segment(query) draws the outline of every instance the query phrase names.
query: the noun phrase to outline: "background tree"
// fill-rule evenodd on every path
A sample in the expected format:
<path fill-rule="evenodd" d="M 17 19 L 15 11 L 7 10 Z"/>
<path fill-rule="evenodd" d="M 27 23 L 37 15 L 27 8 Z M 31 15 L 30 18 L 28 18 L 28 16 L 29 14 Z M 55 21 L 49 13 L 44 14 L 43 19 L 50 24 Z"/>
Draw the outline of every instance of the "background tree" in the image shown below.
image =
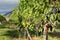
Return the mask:
<path fill-rule="evenodd" d="M 2 23 L 6 22 L 6 21 L 5 17 L 0 14 L 0 22 Z"/>

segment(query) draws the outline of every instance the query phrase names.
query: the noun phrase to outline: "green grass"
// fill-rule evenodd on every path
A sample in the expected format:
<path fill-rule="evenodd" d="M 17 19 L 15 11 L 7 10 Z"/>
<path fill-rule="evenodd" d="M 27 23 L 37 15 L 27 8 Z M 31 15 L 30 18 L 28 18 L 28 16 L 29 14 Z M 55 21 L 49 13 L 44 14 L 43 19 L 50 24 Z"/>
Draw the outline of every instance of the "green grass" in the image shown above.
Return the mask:
<path fill-rule="evenodd" d="M 18 36 L 17 30 L 13 29 L 5 28 L 0 28 L 0 40 L 10 40 L 14 39 L 15 40 L 15 37 L 17 40 Z"/>
<path fill-rule="evenodd" d="M 15 30 L 9 29 L 8 28 L 0 28 L 0 40 L 12 40 L 13 39 L 13 36 L 15 35 L 16 37 L 18 33 L 15 34 L 16 31 Z M 49 36 L 48 37 L 49 40 L 60 40 L 60 29 L 56 29 L 56 32 L 49 32 Z M 43 40 L 43 35 L 41 35 L 40 37 L 33 37 L 34 40 Z M 21 40 L 27 40 L 27 39 L 23 39 L 22 37 Z M 13 35 L 14 32 L 14 35 Z M 11 32 L 11 31 L 13 31 Z M 13 36 L 12 35 L 13 35 Z M 15 40 L 15 39 L 14 40 Z"/>
<path fill-rule="evenodd" d="M 0 40 L 11 40 L 11 37 L 4 35 L 4 33 L 5 35 L 8 30 L 9 32 L 9 29 L 7 28 L 1 28 L 0 31 Z"/>

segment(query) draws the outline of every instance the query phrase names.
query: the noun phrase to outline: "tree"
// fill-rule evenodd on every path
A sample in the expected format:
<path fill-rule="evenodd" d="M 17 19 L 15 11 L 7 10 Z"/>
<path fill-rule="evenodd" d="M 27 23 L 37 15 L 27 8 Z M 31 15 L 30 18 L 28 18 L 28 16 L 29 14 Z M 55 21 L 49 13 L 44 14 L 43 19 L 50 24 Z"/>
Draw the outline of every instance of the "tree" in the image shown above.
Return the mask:
<path fill-rule="evenodd" d="M 6 21 L 5 17 L 0 14 L 0 22 L 2 23 L 6 22 Z"/>
<path fill-rule="evenodd" d="M 56 20 L 56 17 L 59 17 L 59 16 L 57 16 L 57 13 L 55 8 L 57 7 L 58 8 L 59 2 L 57 1 L 56 3 L 55 0 L 19 0 L 19 6 L 18 6 L 18 10 L 17 11 L 15 11 L 16 14 L 18 14 L 18 17 L 17 17 L 18 18 L 17 20 L 19 25 L 19 27 L 22 27 L 22 29 L 26 31 L 27 35 L 29 35 L 29 39 L 32 39 L 29 30 L 32 31 L 36 30 L 36 34 L 39 34 L 37 33 L 37 30 L 38 32 L 41 31 L 42 28 L 42 25 L 45 25 L 45 23 L 47 21 L 50 22 L 50 25 L 54 20 Z M 48 36 L 45 38 L 45 40 L 48 40 Z M 45 22 L 42 24 L 42 20 Z M 48 35 L 48 33 L 44 35 Z M 44 29 L 47 27 L 45 26 Z M 58 18 L 57 20 L 60 19 Z M 18 13 L 16 13 L 16 12 L 18 12 Z M 55 5 L 54 2 L 55 2 Z M 13 20 L 13 17 L 12 17 Z M 55 6 L 57 6 L 55 7 Z M 52 11 L 52 10 L 54 10 Z M 16 20 L 15 20 L 16 21 Z M 21 25 L 22 25 L 22 26 Z M 23 26 L 23 27 L 22 27 Z M 47 30 L 48 31 L 48 30 Z M 45 33 L 45 32 L 44 32 Z M 47 38 L 47 39 L 46 38 Z"/>

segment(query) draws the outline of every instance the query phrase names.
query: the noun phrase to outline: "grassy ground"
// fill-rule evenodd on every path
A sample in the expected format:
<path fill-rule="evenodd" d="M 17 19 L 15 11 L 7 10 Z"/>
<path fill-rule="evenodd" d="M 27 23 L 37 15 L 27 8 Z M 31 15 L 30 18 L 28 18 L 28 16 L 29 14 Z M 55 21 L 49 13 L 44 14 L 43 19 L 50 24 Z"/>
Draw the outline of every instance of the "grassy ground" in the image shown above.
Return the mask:
<path fill-rule="evenodd" d="M 17 37 L 19 36 L 17 35 L 18 33 L 16 33 L 16 34 L 15 33 L 16 31 L 12 30 L 12 29 L 8 29 L 8 28 L 0 28 L 0 40 L 18 40 L 18 38 Z M 50 32 L 48 37 L 49 40 L 60 40 L 60 29 L 57 28 L 56 30 L 56 32 Z M 40 37 L 33 37 L 33 40 L 43 40 L 43 35 L 41 35 Z M 20 40 L 28 40 L 24 38 L 20 38 Z M 13 34 L 15 34 L 13 35 Z M 11 32 L 12 31 L 12 32 Z"/>
<path fill-rule="evenodd" d="M 11 40 L 11 37 L 5 35 L 3 34 L 7 34 L 5 33 L 10 29 L 5 28 L 1 28 L 0 31 L 0 40 Z"/>

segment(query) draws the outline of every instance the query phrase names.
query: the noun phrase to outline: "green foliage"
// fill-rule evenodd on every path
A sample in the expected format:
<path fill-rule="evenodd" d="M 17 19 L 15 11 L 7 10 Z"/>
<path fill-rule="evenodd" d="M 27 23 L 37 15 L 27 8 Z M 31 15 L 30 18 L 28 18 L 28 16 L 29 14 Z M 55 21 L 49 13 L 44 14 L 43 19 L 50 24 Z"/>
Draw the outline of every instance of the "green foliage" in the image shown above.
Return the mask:
<path fill-rule="evenodd" d="M 53 2 L 55 1 L 52 1 L 52 0 L 19 0 L 19 6 L 18 6 L 18 9 L 13 12 L 11 16 L 10 19 L 14 20 L 14 21 L 16 21 L 16 22 L 18 21 L 18 23 L 19 25 L 23 25 L 23 27 L 21 26 L 22 28 L 27 28 L 32 31 L 35 29 L 35 27 L 39 28 L 39 32 L 42 29 L 42 19 L 44 21 L 44 23 L 47 21 L 46 15 L 52 10 L 54 6 L 57 6 L 57 8 L 59 8 L 59 5 L 60 5 L 58 1 L 55 2 L 55 5 L 54 4 Z M 59 18 L 60 16 L 58 15 L 58 13 L 54 14 L 48 15 L 49 16 L 49 22 L 52 23 L 53 21 L 58 20 L 59 22 L 60 18 Z M 35 26 L 36 24 L 37 26 Z M 53 4 L 52 3 L 53 3 Z M 58 9 L 57 9 L 58 10 Z M 37 24 L 38 24 L 38 25 Z"/>
<path fill-rule="evenodd" d="M 1 23 L 6 22 L 6 20 L 4 16 L 0 15 L 0 21 Z"/>
<path fill-rule="evenodd" d="M 59 15 L 58 13 L 57 18 L 60 23 L 60 14 Z"/>
<path fill-rule="evenodd" d="M 14 10 L 11 15 L 10 18 L 11 21 L 18 22 L 18 10 Z"/>
<path fill-rule="evenodd" d="M 52 11 L 52 8 L 49 2 L 49 0 L 43 1 L 45 0 L 20 0 L 19 5 L 18 7 L 20 11 L 19 10 L 20 15 L 22 15 L 23 16 L 22 21 L 24 27 L 27 27 L 28 24 L 28 27 L 30 30 L 35 29 L 36 26 L 34 25 L 38 24 L 37 27 L 39 24 L 39 27 L 40 29 L 42 24 L 41 23 L 42 18 L 45 22 L 46 20 L 46 15 L 51 9 Z M 24 23 L 24 21 L 25 21 L 25 22 Z M 34 26 L 35 26 L 35 27 L 34 28 Z"/>

